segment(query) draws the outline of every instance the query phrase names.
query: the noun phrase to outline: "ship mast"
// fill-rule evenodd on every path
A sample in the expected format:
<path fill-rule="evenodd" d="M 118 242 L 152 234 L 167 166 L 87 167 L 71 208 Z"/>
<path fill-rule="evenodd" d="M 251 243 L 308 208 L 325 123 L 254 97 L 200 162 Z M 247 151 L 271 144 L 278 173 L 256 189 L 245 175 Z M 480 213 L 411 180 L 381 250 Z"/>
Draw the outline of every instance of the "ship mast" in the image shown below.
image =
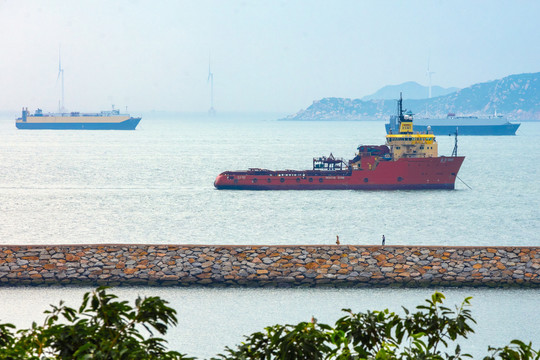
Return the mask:
<path fill-rule="evenodd" d="M 399 133 L 403 117 L 402 102 L 402 92 L 400 92 L 400 98 L 397 102 L 397 121 L 398 119 L 396 133 Z"/>
<path fill-rule="evenodd" d="M 458 129 L 456 126 L 456 130 L 454 134 L 455 136 L 455 143 L 454 148 L 452 154 L 453 158 L 454 157 L 458 156 L 457 149 L 458 151 Z"/>
<path fill-rule="evenodd" d="M 403 113 L 404 112 L 402 103 L 403 103 L 402 97 L 402 93 L 400 91 L 400 98 L 398 101 L 398 111 L 399 125 L 398 123 L 399 129 L 399 134 L 412 134 L 413 132 L 413 125 L 412 114 L 409 110 L 406 117 Z"/>

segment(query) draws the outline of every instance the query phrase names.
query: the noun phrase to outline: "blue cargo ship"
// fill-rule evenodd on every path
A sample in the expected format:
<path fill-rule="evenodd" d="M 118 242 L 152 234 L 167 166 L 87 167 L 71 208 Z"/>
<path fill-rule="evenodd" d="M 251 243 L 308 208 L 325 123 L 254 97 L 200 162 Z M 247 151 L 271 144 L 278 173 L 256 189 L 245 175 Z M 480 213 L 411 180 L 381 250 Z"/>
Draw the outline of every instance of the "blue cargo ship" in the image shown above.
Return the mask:
<path fill-rule="evenodd" d="M 466 116 L 457 116 L 450 112 L 446 118 L 415 118 L 415 123 L 414 125 L 415 131 L 426 133 L 429 129 L 434 135 L 446 135 L 453 134 L 457 131 L 461 135 L 514 135 L 519 127 L 521 123 L 510 123 L 507 119 L 502 116 L 498 115 L 486 117 Z M 398 120 L 395 116 L 391 116 L 389 123 L 385 124 L 387 133 L 396 133 L 399 131 L 398 126 Z"/>
<path fill-rule="evenodd" d="M 30 114 L 27 108 L 23 108 L 21 117 L 15 120 L 17 129 L 39 129 L 62 130 L 134 130 L 140 121 L 141 117 L 132 117 L 128 114 L 121 114 L 119 110 L 103 111 L 99 113 L 82 113 L 78 112 L 60 113 L 43 113 L 42 109 L 37 109 L 34 114 Z"/>

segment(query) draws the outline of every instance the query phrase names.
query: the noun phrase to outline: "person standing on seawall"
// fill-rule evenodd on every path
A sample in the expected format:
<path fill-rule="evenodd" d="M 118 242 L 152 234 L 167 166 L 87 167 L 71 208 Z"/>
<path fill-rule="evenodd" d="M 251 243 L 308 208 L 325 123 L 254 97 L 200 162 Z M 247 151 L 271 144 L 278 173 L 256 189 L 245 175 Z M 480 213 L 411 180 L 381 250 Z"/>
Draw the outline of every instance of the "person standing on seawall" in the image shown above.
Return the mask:
<path fill-rule="evenodd" d="M 386 245 L 385 244 L 385 235 L 382 235 L 382 246 Z"/>

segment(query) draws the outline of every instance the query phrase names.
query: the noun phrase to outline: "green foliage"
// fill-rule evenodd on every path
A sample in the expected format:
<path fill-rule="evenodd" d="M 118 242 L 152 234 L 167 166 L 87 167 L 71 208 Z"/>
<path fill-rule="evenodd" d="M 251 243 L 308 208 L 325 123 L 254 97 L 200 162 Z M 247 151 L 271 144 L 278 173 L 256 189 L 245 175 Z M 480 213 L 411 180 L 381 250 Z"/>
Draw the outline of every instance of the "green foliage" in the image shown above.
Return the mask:
<path fill-rule="evenodd" d="M 484 357 L 484 360 L 494 360 L 498 358 L 505 360 L 540 360 L 540 351 L 536 351 L 532 349 L 532 343 L 526 344 L 519 340 L 513 340 L 510 345 L 508 345 L 503 348 L 497 348 L 489 347 L 489 349 L 492 353 L 491 356 Z"/>
<path fill-rule="evenodd" d="M 265 332 L 258 332 L 246 337 L 244 342 L 233 349 L 228 346 L 225 350 L 226 354 L 220 354 L 218 358 L 224 360 L 243 359 L 278 359 L 283 360 L 306 359 L 325 359 L 348 360 L 357 359 L 404 360 L 457 360 L 472 357 L 467 354 L 462 354 L 460 346 L 452 343 L 460 338 L 466 338 L 469 334 L 474 332 L 471 325 L 476 321 L 472 318 L 469 308 L 471 298 L 466 298 L 460 306 L 453 309 L 443 306 L 444 295 L 437 292 L 424 304 L 416 307 L 416 313 L 403 308 L 405 315 L 401 316 L 388 310 L 355 313 L 348 309 L 343 310 L 347 315 L 339 319 L 333 327 L 325 324 L 301 323 L 297 325 L 277 325 L 265 328 Z M 539 352 L 533 350 L 531 344 L 527 345 L 519 341 L 513 341 L 510 347 L 496 349 L 490 348 L 492 355 L 484 360 L 498 359 L 509 360 L 533 359 L 539 360 Z M 449 350 L 454 345 L 453 353 L 442 352 Z"/>
<path fill-rule="evenodd" d="M 403 307 L 404 315 L 399 315 L 388 310 L 356 313 L 344 308 L 345 316 L 337 320 L 334 326 L 319 323 L 314 319 L 294 325 L 274 325 L 246 337 L 244 342 L 234 348 L 227 347 L 215 360 L 359 360 L 363 359 L 392 360 L 459 360 L 472 356 L 461 353 L 461 347 L 454 342 L 474 332 L 471 325 L 475 322 L 470 313 L 470 298 L 466 298 L 460 306 L 452 309 L 443 305 L 444 295 L 436 292 L 413 312 Z M 81 306 L 76 310 L 61 303 L 48 311 L 43 325 L 32 324 L 31 328 L 17 331 L 12 324 L 0 324 L 0 360 L 41 360 L 90 359 L 102 360 L 161 359 L 167 360 L 192 359 L 175 351 L 167 350 L 166 341 L 153 334 L 165 335 L 169 327 L 177 324 L 176 311 L 167 306 L 167 302 L 157 297 L 138 298 L 133 306 L 109 293 L 104 286 L 84 295 Z M 489 354 L 483 360 L 540 360 L 540 352 L 532 348 L 532 344 L 516 340 L 501 348 L 488 348 Z M 150 337 L 146 337 L 140 332 L 143 328 Z M 453 352 L 449 354 L 445 352 L 453 348 Z"/>
<path fill-rule="evenodd" d="M 227 348 L 229 354 L 228 358 L 222 355 L 222 358 L 231 359 L 282 359 L 315 360 L 324 359 L 326 354 L 332 350 L 329 345 L 330 341 L 330 332 L 331 328 L 328 325 L 322 324 L 302 322 L 296 325 L 276 325 L 265 328 L 265 332 L 257 332 L 247 337 L 247 341 L 239 346 L 237 350 Z"/>
<path fill-rule="evenodd" d="M 176 311 L 167 306 L 167 302 L 157 297 L 137 298 L 134 308 L 125 301 L 118 301 L 116 296 L 107 292 L 107 287 L 101 287 L 90 293 L 86 293 L 78 310 L 66 306 L 61 302 L 59 306 L 52 306 L 52 310 L 46 312 L 47 316 L 42 327 L 33 323 L 31 329 L 19 330 L 16 335 L 10 330 L 14 327 L 9 324 L 0 325 L 0 359 L 164 359 L 188 359 L 179 353 L 167 350 L 165 340 L 153 336 L 154 331 L 163 336 L 170 325 L 177 325 Z M 146 339 L 140 331 L 141 326 L 151 335 Z"/>

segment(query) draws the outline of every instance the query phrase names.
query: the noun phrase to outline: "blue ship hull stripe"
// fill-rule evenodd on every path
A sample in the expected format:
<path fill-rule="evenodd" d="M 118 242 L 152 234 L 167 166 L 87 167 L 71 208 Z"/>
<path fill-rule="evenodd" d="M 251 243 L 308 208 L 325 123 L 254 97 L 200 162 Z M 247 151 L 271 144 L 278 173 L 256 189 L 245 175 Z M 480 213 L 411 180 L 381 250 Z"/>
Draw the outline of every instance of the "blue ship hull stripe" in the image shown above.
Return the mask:
<path fill-rule="evenodd" d="M 515 135 L 516 130 L 519 128 L 520 124 L 504 124 L 502 125 L 489 125 L 467 126 L 436 126 L 431 125 L 431 129 L 434 135 L 453 135 L 458 128 L 458 135 Z M 427 126 L 421 125 L 415 125 L 413 121 L 413 127 L 414 131 L 424 132 L 427 131 Z M 390 124 L 385 124 L 387 134 L 390 129 Z M 392 131 L 397 134 L 398 130 L 395 129 Z"/>
<path fill-rule="evenodd" d="M 19 129 L 27 129 L 36 130 L 40 129 L 61 130 L 134 130 L 142 118 L 131 118 L 122 122 L 114 123 L 82 123 L 42 123 L 20 122 L 16 122 L 16 127 Z"/>

